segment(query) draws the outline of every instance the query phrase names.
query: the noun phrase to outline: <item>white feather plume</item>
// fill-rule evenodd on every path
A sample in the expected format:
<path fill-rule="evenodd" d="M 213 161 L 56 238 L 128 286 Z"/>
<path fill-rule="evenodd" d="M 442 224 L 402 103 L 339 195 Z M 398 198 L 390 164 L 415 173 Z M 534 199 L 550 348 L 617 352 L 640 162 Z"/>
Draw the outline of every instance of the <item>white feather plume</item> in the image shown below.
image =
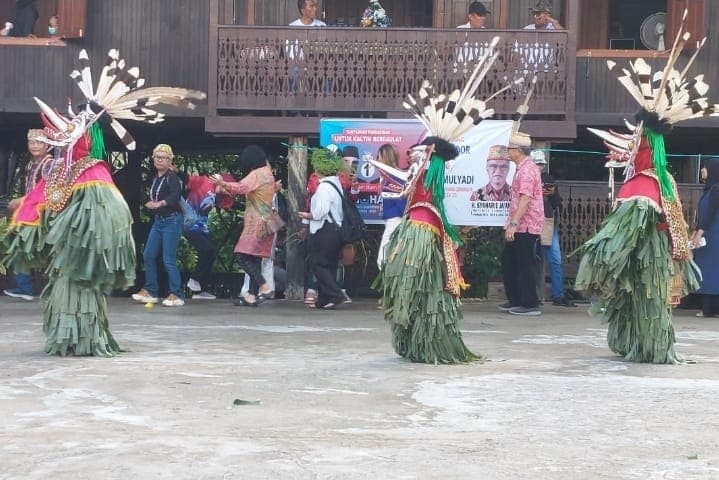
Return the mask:
<path fill-rule="evenodd" d="M 704 81 L 704 76 L 700 74 L 691 79 L 686 76 L 701 49 L 705 45 L 706 37 L 697 43 L 696 50 L 682 70 L 678 71 L 675 67 L 682 51 L 691 37 L 690 33 L 685 31 L 688 10 L 684 10 L 680 27 L 677 33 L 665 67 L 661 71 L 652 72 L 651 66 L 641 57 L 629 63 L 630 70 L 620 67 L 615 61 L 607 60 L 607 66 L 621 84 L 641 107 L 648 112 L 656 113 L 661 123 L 673 124 L 693 118 L 719 115 L 719 104 L 711 104 L 706 97 L 710 86 Z"/>
<path fill-rule="evenodd" d="M 422 122 L 432 135 L 451 141 L 460 137 L 464 133 L 475 125 L 494 114 L 494 110 L 487 107 L 486 102 L 476 97 L 476 92 L 499 54 L 495 50 L 500 37 L 494 37 L 475 67 L 462 89 L 457 89 L 449 94 L 438 94 L 428 81 L 423 81 L 416 98 L 410 94 L 402 105 Z"/>
<path fill-rule="evenodd" d="M 205 100 L 206 94 L 200 91 L 175 87 L 152 87 L 142 88 L 146 81 L 140 77 L 139 67 L 126 68 L 126 62 L 121 58 L 118 50 L 113 48 L 109 51 L 98 82 L 97 89 L 93 88 L 88 55 L 84 49 L 79 53 L 80 70 L 74 70 L 70 75 L 77 84 L 88 103 L 97 105 L 93 110 L 97 115 L 106 114 L 110 116 L 110 126 L 129 150 L 135 149 L 134 139 L 117 120 L 122 119 L 134 120 L 149 123 L 157 123 L 164 120 L 164 115 L 153 108 L 158 105 L 171 105 L 179 108 L 196 109 L 195 100 Z"/>

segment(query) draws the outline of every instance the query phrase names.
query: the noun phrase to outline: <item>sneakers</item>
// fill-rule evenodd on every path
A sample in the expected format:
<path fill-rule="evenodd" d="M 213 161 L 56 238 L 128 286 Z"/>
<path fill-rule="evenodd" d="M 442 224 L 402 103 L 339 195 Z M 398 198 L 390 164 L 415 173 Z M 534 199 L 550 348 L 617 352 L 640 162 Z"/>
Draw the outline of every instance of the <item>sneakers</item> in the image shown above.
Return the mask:
<path fill-rule="evenodd" d="M 569 300 L 566 296 L 561 296 L 563 297 L 554 298 L 552 304 L 552 305 L 557 306 L 572 307 L 576 307 L 576 305 L 573 301 Z"/>
<path fill-rule="evenodd" d="M 177 297 L 173 294 L 171 294 L 162 301 L 162 305 L 170 307 L 183 306 L 185 303 L 183 299 Z"/>
<path fill-rule="evenodd" d="M 187 283 L 187 287 L 193 292 L 201 292 L 201 286 L 199 282 L 193 278 L 190 278 Z"/>
<path fill-rule="evenodd" d="M 305 304 L 315 304 L 319 293 L 315 290 L 310 288 L 311 289 L 307 289 L 306 295 L 304 301 Z"/>
<path fill-rule="evenodd" d="M 208 300 L 212 300 L 216 299 L 216 296 L 208 292 L 201 292 L 193 294 L 192 299 Z"/>
<path fill-rule="evenodd" d="M 12 288 L 14 289 L 9 289 L 3 290 L 3 293 L 8 296 L 15 298 L 19 298 L 27 301 L 31 301 L 35 299 L 32 295 L 22 292 L 20 289 L 16 288 Z"/>
<path fill-rule="evenodd" d="M 344 297 L 344 300 L 341 302 L 344 304 L 351 304 L 352 302 L 352 300 L 347 293 L 345 289 L 341 289 L 341 291 Z"/>
<path fill-rule="evenodd" d="M 512 309 L 518 307 L 510 302 L 506 302 L 506 303 L 499 305 L 498 307 L 500 311 L 504 311 L 506 312 L 511 310 Z"/>
<path fill-rule="evenodd" d="M 509 313 L 513 315 L 532 316 L 537 316 L 541 315 L 541 310 L 537 307 L 519 307 L 515 307 L 508 310 L 508 314 Z"/>
<path fill-rule="evenodd" d="M 145 303 L 158 303 L 159 301 L 158 297 L 154 297 L 144 288 L 139 291 L 131 296 L 134 301 Z"/>

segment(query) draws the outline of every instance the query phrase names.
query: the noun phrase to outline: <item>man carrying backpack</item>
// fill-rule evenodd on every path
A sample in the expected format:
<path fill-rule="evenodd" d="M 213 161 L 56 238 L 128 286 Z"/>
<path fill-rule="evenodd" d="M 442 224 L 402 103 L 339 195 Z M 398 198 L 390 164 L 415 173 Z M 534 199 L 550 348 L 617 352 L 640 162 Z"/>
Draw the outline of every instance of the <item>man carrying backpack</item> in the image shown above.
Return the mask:
<path fill-rule="evenodd" d="M 313 308 L 333 309 L 344 302 L 345 298 L 337 282 L 336 277 L 340 252 L 343 242 L 341 229 L 344 218 L 342 188 L 338 174 L 343 167 L 343 162 L 337 153 L 326 149 L 314 149 L 312 156 L 312 166 L 320 181 L 316 191 L 311 199 L 309 212 L 297 212 L 300 217 L 309 220 L 309 228 L 308 253 L 310 257 L 311 268 L 317 279 L 318 287 L 318 295 L 315 303 L 307 303 L 308 307 Z"/>

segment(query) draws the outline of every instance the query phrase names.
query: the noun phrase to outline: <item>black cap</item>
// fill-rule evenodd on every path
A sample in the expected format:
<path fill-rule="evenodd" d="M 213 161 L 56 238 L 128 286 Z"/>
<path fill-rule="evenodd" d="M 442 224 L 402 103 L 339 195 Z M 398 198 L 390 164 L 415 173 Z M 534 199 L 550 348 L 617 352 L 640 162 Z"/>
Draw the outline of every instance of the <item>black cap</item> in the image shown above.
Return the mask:
<path fill-rule="evenodd" d="M 530 7 L 530 12 L 535 13 L 541 13 L 546 12 L 551 13 L 551 6 L 549 2 L 545 1 L 538 1 L 535 5 L 534 7 Z"/>
<path fill-rule="evenodd" d="M 483 17 L 490 13 L 482 2 L 478 1 L 473 1 L 469 6 L 468 14 L 475 14 Z"/>
<path fill-rule="evenodd" d="M 349 146 L 345 146 L 342 150 L 342 157 L 344 158 L 348 157 L 353 158 L 359 158 L 359 152 L 357 147 L 356 146 L 348 145 Z"/>

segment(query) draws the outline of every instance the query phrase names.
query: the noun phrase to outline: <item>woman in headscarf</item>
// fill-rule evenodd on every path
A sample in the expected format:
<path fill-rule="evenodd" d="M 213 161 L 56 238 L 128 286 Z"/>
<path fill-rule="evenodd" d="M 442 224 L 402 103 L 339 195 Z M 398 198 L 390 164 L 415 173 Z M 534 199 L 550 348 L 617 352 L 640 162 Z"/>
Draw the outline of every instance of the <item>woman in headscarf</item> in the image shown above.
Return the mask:
<path fill-rule="evenodd" d="M 275 191 L 275 180 L 265 152 L 260 146 L 250 145 L 243 150 L 239 157 L 240 168 L 243 178 L 238 182 L 228 182 L 218 175 L 211 177 L 212 182 L 218 187 L 217 193 L 227 193 L 246 196 L 246 205 L 243 229 L 234 251 L 239 263 L 250 279 L 250 287 L 247 294 L 239 296 L 235 303 L 239 306 L 256 306 L 268 299 L 272 289 L 262 274 L 262 259 L 271 257 L 274 234 L 268 223 L 272 210 L 272 201 Z"/>
<path fill-rule="evenodd" d="M 705 182 L 704 192 L 699 202 L 698 217 L 696 228 L 692 235 L 691 242 L 694 249 L 694 259 L 702 271 L 702 279 L 700 288 L 694 292 L 702 295 L 702 311 L 696 316 L 713 317 L 719 314 L 719 157 L 713 157 L 706 160 L 701 171 L 702 178 Z"/>

